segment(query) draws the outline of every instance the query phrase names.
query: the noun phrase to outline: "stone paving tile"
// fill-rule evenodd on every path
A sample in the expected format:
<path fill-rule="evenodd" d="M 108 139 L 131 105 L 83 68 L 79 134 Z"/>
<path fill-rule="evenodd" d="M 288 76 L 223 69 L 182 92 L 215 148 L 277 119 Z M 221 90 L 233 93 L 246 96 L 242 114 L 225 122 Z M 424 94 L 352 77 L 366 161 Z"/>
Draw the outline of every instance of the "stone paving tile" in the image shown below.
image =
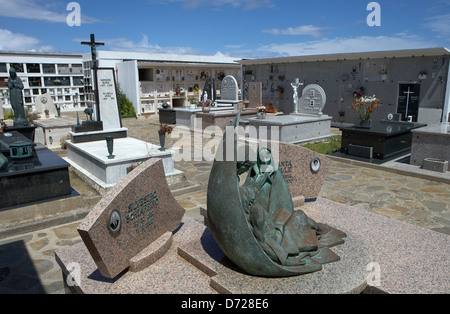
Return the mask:
<path fill-rule="evenodd" d="M 362 210 L 373 212 L 412 224 L 444 233 L 450 234 L 450 185 L 348 164 L 339 162 L 333 160 L 330 170 L 319 196 L 341 203 L 351 205 Z M 59 248 L 69 246 L 81 241 L 76 229 L 79 221 L 6 239 L 0 239 L 0 293 L 64 293 L 61 271 L 54 258 L 54 251 Z M 176 161 L 176 168 L 181 169 L 190 183 L 200 185 L 199 189 L 193 193 L 176 196 L 177 201 L 185 207 L 188 215 L 201 222 L 203 218 L 199 212 L 200 206 L 206 204 L 206 189 L 212 163 L 205 161 Z M 152 142 L 156 145 L 159 141 L 157 132 L 159 125 L 156 117 L 135 119 L 124 119 L 124 126 L 129 128 L 129 136 Z M 165 140 L 168 148 L 181 140 L 169 137 Z"/>
<path fill-rule="evenodd" d="M 450 217 L 449 213 L 450 207 L 450 185 L 413 177 L 351 165 L 334 161 L 319 196 L 338 202 L 373 212 L 415 225 L 444 233 L 450 234 Z"/>

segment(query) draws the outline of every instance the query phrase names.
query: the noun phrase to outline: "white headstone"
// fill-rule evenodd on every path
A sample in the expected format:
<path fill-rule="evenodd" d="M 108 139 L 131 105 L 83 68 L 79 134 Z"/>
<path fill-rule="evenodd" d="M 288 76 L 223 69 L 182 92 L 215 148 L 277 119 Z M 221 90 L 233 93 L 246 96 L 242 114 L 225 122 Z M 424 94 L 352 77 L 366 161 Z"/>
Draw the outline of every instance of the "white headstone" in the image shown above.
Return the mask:
<path fill-rule="evenodd" d="M 238 84 L 236 80 L 233 76 L 227 76 L 223 79 L 221 87 L 221 96 L 222 100 L 226 100 L 237 101 L 238 99 Z"/>
<path fill-rule="evenodd" d="M 100 119 L 103 123 L 104 130 L 117 129 L 121 128 L 121 121 L 119 108 L 116 89 L 116 84 L 114 76 L 114 69 L 98 69 L 97 75 L 98 81 L 99 101 L 100 115 Z"/>
<path fill-rule="evenodd" d="M 54 102 L 52 98 L 49 94 L 42 94 L 44 95 L 40 95 L 35 98 L 35 103 L 36 111 L 41 117 L 42 118 L 55 118 L 57 115 L 57 111 Z M 48 110 L 48 117 L 46 114 L 46 110 Z"/>
<path fill-rule="evenodd" d="M 3 109 L 4 101 L 0 96 L 0 120 L 3 120 L 4 118 L 4 114 Z"/>
<path fill-rule="evenodd" d="M 326 94 L 322 87 L 316 84 L 310 84 L 303 89 L 302 95 L 299 99 L 299 114 L 308 114 L 321 115 L 324 107 L 326 103 Z"/>

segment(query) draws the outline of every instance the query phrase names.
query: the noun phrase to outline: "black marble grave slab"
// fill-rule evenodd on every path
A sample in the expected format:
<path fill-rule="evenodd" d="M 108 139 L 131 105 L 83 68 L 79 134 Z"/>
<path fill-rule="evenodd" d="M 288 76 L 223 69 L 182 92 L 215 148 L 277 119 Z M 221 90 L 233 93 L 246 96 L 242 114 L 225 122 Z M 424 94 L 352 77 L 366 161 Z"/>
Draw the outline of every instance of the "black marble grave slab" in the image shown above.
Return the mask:
<path fill-rule="evenodd" d="M 353 127 L 346 127 L 340 128 L 342 132 L 342 136 L 341 153 L 349 154 L 350 145 L 356 145 L 362 147 L 373 147 L 373 158 L 381 159 L 385 159 L 391 156 L 401 153 L 407 153 L 411 148 L 413 135 L 411 130 L 426 126 L 425 124 L 406 122 L 394 122 L 382 120 L 375 124 L 369 129 Z"/>
<path fill-rule="evenodd" d="M 23 160 L 13 160 L 8 156 L 8 165 L 6 169 L 0 172 L 0 209 L 19 205 L 23 205 L 34 202 L 47 200 L 59 197 L 70 196 L 71 192 L 69 173 L 69 164 L 53 152 L 45 148 L 39 147 L 39 149 L 33 151 L 33 157 Z"/>
<path fill-rule="evenodd" d="M 8 128 L 8 132 L 2 133 L 0 133 L 0 151 L 6 156 L 10 155 L 9 154 L 9 146 L 15 143 L 20 141 L 30 143 L 34 143 L 31 140 L 17 131 L 9 131 L 9 129 Z"/>
<path fill-rule="evenodd" d="M 103 122 L 101 121 L 83 121 L 81 125 L 73 126 L 72 129 L 74 133 L 81 133 L 98 131 L 102 131 L 103 129 Z"/>
<path fill-rule="evenodd" d="M 174 109 L 168 108 L 159 108 L 159 122 L 162 124 L 176 124 L 176 112 Z"/>
<path fill-rule="evenodd" d="M 3 132 L 11 132 L 15 131 L 23 135 L 29 140 L 33 142 L 34 142 L 35 136 L 35 131 L 37 127 L 38 126 L 31 125 L 33 126 L 27 126 L 13 127 L 9 127 Z"/>

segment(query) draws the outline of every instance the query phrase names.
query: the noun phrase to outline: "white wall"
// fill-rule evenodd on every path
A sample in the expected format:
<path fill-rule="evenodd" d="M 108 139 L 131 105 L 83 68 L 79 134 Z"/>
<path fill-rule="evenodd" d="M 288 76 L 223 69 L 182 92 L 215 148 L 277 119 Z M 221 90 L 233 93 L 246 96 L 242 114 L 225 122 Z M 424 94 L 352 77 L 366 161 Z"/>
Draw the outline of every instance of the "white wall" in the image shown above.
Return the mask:
<path fill-rule="evenodd" d="M 140 114 L 140 93 L 137 60 L 131 61 L 126 61 L 118 63 L 116 65 L 118 72 L 118 81 L 122 90 L 133 104 L 135 110 L 138 115 Z"/>
<path fill-rule="evenodd" d="M 444 105 L 442 117 L 442 122 L 450 122 L 449 120 L 450 110 L 450 63 L 449 66 L 447 78 L 446 92 L 445 95 Z"/>

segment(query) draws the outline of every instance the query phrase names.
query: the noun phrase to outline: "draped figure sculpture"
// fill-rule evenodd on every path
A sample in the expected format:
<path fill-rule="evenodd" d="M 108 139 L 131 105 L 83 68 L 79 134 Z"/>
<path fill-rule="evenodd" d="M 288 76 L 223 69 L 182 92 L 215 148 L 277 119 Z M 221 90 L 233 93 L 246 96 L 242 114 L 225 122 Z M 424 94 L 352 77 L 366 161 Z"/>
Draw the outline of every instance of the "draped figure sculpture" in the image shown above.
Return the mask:
<path fill-rule="evenodd" d="M 244 161 L 237 161 L 237 134 L 234 134 L 235 152 L 235 160 L 229 161 L 216 157 L 212 169 L 208 186 L 207 212 L 210 229 L 216 241 L 229 259 L 249 274 L 268 277 L 281 277 L 305 274 L 321 270 L 323 264 L 335 262 L 340 259 L 329 247 L 344 243 L 343 239 L 346 234 L 325 224 L 317 223 L 306 215 L 302 210 L 295 210 L 289 188 L 280 169 L 276 165 L 269 148 L 262 146 L 258 148 L 257 160 L 253 161 L 246 157 Z M 234 135 L 225 133 L 223 143 L 227 142 L 226 137 Z M 239 124 L 239 114 L 234 122 L 234 126 Z M 223 145 L 224 157 L 228 148 Z"/>
<path fill-rule="evenodd" d="M 8 85 L 10 98 L 10 102 L 13 110 L 15 119 L 14 120 L 14 126 L 28 126 L 28 122 L 26 118 L 23 100 L 23 92 L 24 86 L 20 78 L 18 77 L 15 69 L 11 67 L 10 71 L 10 75 Z"/>

